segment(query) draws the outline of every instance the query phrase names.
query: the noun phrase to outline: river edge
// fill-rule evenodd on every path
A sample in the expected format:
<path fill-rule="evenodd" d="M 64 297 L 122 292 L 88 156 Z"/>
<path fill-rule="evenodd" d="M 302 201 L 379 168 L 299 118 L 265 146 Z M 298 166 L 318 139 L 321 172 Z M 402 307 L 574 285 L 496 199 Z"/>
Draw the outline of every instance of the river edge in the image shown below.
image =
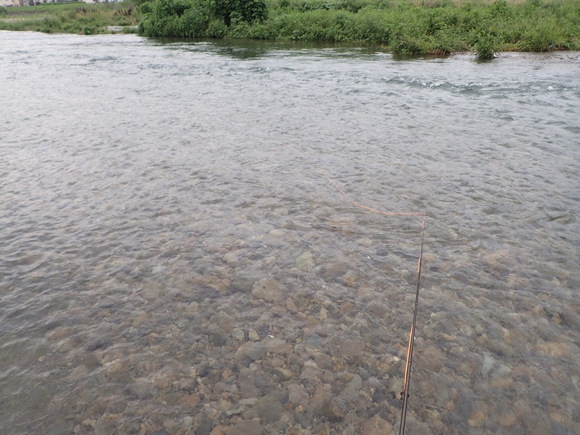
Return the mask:
<path fill-rule="evenodd" d="M 73 4 L 43 8 L 41 17 L 30 19 L 31 11 L 9 10 L 6 19 L 0 19 L 0 30 L 35 31 L 46 33 L 100 34 L 107 33 L 136 33 L 150 37 L 170 37 L 198 39 L 239 40 L 299 41 L 355 44 L 361 46 L 368 44 L 381 44 L 391 53 L 404 56 L 423 55 L 443 56 L 453 53 L 476 52 L 479 59 L 493 59 L 498 52 L 539 52 L 580 50 L 580 25 L 575 17 L 580 16 L 580 1 L 563 1 L 545 4 L 540 1 L 529 1 L 523 4 L 508 3 L 501 0 L 488 4 L 461 4 L 446 3 L 422 6 L 403 4 L 387 6 L 369 0 L 353 6 L 349 2 L 339 3 L 331 7 L 313 1 L 298 3 L 294 2 L 282 7 L 277 3 L 270 2 L 267 6 L 267 19 L 250 23 L 241 21 L 227 25 L 211 11 L 202 10 L 195 0 L 183 3 L 179 12 L 173 11 L 172 6 L 160 7 L 160 0 L 154 2 L 124 3 L 104 5 L 79 6 Z"/>

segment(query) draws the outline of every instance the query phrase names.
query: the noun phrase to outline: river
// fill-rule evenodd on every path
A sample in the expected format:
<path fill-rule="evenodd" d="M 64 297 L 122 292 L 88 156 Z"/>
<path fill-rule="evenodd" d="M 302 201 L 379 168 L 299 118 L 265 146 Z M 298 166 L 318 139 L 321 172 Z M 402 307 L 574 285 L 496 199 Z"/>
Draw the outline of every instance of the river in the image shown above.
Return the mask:
<path fill-rule="evenodd" d="M 131 35 L 86 36 L 0 32 L 0 433 L 5 434 L 374 434 L 398 431 L 405 358 L 413 311 L 421 237 L 422 216 L 382 215 L 354 206 L 336 186 L 356 203 L 390 213 L 425 213 L 424 252 L 407 426 L 409 434 L 580 434 L 580 52 L 559 52 L 542 54 L 504 53 L 491 62 L 478 63 L 470 53 L 441 58 L 398 59 L 374 46 L 364 48 L 284 43 L 154 41 Z"/>

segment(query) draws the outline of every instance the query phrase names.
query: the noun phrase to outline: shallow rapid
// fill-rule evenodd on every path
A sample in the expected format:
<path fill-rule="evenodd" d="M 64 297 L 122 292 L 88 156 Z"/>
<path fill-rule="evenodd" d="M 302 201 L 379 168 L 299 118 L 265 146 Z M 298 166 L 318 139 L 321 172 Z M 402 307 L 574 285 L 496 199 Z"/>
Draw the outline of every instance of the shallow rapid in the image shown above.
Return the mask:
<path fill-rule="evenodd" d="M 404 361 L 412 317 L 422 218 L 409 216 L 382 216 L 354 207 L 304 156 L 321 168 L 358 203 L 387 212 L 426 212 L 426 231 L 407 434 L 580 434 L 580 146 L 580 53 L 502 54 L 490 63 L 478 63 L 468 54 L 445 58 L 397 59 L 375 47 L 358 48 L 257 42 L 154 41 L 131 35 L 82 36 L 0 32 L 0 385 L 0 433 L 5 434 L 357 434 L 372 435 L 398 429 Z"/>

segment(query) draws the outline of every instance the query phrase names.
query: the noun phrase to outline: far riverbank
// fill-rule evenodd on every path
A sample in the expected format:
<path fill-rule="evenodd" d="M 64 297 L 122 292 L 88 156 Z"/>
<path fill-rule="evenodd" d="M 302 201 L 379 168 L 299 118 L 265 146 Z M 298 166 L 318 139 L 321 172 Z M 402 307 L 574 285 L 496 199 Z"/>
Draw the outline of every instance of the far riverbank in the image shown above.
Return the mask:
<path fill-rule="evenodd" d="M 51 33 L 74 33 L 87 34 L 108 33 L 111 26 L 122 26 L 123 31 L 132 33 L 139 24 L 138 33 L 148 37 L 160 37 L 310 41 L 368 44 L 378 44 L 397 55 L 445 55 L 455 52 L 477 52 L 480 59 L 489 59 L 500 51 L 542 52 L 560 50 L 580 50 L 580 0 L 562 0 L 551 2 L 528 0 L 524 2 L 506 1 L 464 3 L 443 0 L 418 2 L 375 0 L 258 0 L 251 2 L 209 2 L 202 0 L 156 0 L 148 2 L 134 0 L 113 4 L 86 5 L 82 3 L 21 8 L 10 8 L 0 22 L 0 30 L 30 30 Z"/>

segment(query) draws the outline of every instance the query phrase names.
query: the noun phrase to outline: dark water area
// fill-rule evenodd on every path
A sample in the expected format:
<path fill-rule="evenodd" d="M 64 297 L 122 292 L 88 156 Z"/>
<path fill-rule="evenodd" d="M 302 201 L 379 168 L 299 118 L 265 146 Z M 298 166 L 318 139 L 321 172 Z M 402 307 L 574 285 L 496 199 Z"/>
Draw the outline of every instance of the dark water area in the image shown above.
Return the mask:
<path fill-rule="evenodd" d="M 473 55 L 399 60 L 375 47 L 358 48 L 253 42 L 153 41 L 130 35 L 79 36 L 0 32 L 0 434 L 387 434 L 398 430 L 404 361 L 412 317 L 422 218 L 378 215 L 353 206 L 303 155 L 320 167 L 359 204 L 388 212 L 426 212 L 422 279 L 407 434 L 580 434 L 580 53 L 504 54 L 490 63 L 476 63 Z"/>

